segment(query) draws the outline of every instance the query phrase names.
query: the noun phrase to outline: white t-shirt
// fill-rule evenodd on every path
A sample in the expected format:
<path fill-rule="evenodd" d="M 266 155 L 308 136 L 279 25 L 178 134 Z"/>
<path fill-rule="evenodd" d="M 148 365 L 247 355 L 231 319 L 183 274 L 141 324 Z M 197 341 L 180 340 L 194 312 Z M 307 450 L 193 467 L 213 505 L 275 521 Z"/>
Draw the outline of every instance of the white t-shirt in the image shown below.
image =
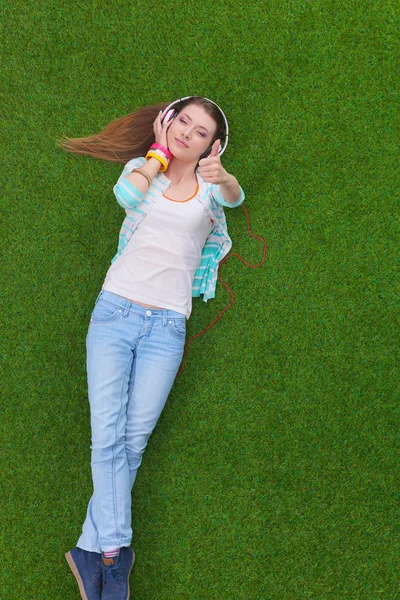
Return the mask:
<path fill-rule="evenodd" d="M 180 312 L 189 318 L 192 308 L 192 285 L 195 272 L 199 264 L 202 250 L 206 240 L 213 227 L 211 220 L 201 202 L 197 199 L 197 195 L 185 202 L 172 201 L 159 193 L 155 199 L 155 204 L 143 220 L 138 225 L 120 256 L 113 262 L 108 271 L 102 289 L 115 293 L 128 299 Z"/>

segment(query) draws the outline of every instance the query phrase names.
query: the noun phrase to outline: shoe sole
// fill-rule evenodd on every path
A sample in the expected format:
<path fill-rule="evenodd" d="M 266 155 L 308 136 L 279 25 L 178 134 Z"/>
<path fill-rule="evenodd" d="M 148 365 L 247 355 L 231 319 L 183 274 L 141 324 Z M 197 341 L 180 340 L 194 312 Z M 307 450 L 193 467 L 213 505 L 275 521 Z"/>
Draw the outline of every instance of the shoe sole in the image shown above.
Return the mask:
<path fill-rule="evenodd" d="M 69 550 L 65 555 L 68 564 L 78 583 L 79 588 L 82 600 L 88 600 L 87 596 L 85 592 L 83 582 L 81 578 L 78 570 Z M 128 594 L 126 600 L 128 600 L 130 596 L 130 589 L 129 580 L 130 576 L 135 560 L 135 553 L 133 549 L 132 550 L 133 554 L 132 559 L 132 563 L 128 575 Z"/>
<path fill-rule="evenodd" d="M 130 586 L 129 582 L 130 576 L 135 560 L 135 553 L 132 547 L 133 556 L 132 557 L 132 562 L 131 566 L 129 570 L 128 577 L 128 594 L 126 598 L 126 600 L 129 600 L 130 596 Z"/>
<path fill-rule="evenodd" d="M 77 580 L 82 600 L 88 600 L 87 596 L 85 592 L 83 582 L 80 575 L 75 563 L 70 552 L 69 550 L 65 555 L 65 557 L 72 572 Z"/>

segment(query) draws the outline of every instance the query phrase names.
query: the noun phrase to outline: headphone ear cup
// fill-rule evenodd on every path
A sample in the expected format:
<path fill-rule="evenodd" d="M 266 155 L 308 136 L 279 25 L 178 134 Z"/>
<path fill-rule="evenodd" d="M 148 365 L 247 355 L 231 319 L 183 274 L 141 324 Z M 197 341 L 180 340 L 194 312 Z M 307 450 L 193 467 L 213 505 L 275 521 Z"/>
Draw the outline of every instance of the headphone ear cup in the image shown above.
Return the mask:
<path fill-rule="evenodd" d="M 177 112 L 175 109 L 171 109 L 162 117 L 161 121 L 162 125 L 163 125 L 176 117 L 178 113 Z"/>

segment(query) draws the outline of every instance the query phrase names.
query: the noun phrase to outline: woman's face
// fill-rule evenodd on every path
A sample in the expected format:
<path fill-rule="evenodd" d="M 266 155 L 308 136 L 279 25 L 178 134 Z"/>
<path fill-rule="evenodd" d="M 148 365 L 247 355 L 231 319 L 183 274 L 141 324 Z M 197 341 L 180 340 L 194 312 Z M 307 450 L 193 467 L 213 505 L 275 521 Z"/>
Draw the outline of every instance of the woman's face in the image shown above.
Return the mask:
<path fill-rule="evenodd" d="M 184 107 L 174 119 L 167 132 L 168 148 L 174 157 L 190 162 L 197 161 L 201 155 L 211 144 L 217 129 L 217 125 L 213 118 L 200 106 L 195 104 L 191 104 Z"/>

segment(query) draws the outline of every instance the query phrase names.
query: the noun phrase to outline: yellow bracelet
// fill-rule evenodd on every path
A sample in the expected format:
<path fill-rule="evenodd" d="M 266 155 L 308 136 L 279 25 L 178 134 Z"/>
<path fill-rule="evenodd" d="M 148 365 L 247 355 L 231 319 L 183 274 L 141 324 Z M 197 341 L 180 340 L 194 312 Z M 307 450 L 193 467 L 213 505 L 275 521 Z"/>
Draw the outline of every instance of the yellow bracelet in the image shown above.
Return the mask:
<path fill-rule="evenodd" d="M 161 164 L 160 171 L 163 172 L 167 170 L 169 164 L 166 159 L 164 155 L 158 154 L 158 152 L 154 150 L 152 150 L 148 152 L 146 156 L 146 161 L 150 158 L 156 158 Z"/>
<path fill-rule="evenodd" d="M 164 154 L 156 150 L 151 150 L 147 153 L 146 157 L 147 161 L 150 158 L 156 158 L 161 164 L 160 170 L 163 172 L 167 170 L 169 163 L 168 159 L 166 158 Z"/>
<path fill-rule="evenodd" d="M 162 158 L 169 164 L 169 163 L 171 159 L 167 156 L 165 152 L 160 149 L 154 148 L 151 147 L 148 152 L 148 153 L 150 152 L 154 153 Z"/>

